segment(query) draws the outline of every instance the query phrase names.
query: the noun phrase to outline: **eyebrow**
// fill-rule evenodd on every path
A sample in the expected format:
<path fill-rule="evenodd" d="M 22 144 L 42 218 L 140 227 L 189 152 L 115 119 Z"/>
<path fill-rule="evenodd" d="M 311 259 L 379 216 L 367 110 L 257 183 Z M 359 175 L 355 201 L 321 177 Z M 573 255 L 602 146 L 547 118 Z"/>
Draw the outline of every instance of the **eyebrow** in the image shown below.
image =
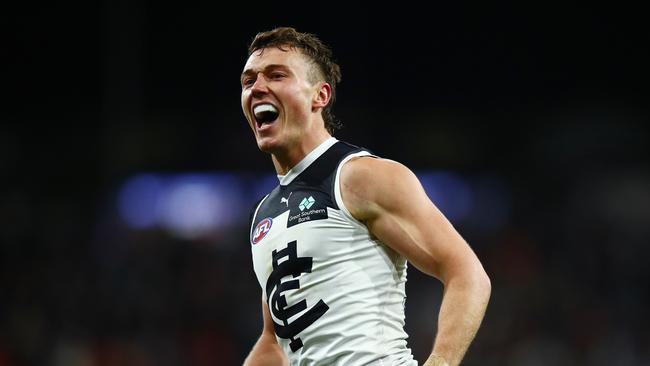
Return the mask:
<path fill-rule="evenodd" d="M 266 66 L 261 70 L 257 71 L 253 69 L 247 69 L 243 71 L 240 78 L 261 72 L 266 72 L 273 69 L 283 69 L 288 70 L 288 66 L 281 64 L 270 64 Z"/>

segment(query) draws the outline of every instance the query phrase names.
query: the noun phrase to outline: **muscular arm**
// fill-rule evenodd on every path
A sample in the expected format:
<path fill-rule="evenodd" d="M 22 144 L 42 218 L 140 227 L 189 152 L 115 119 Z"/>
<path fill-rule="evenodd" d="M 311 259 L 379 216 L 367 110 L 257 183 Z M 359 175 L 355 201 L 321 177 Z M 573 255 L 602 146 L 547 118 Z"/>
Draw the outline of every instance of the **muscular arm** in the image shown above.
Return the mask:
<path fill-rule="evenodd" d="M 264 322 L 262 334 L 245 360 L 243 366 L 288 366 L 288 361 L 283 351 L 277 342 L 275 336 L 271 317 L 268 306 L 262 298 L 262 309 Z"/>
<path fill-rule="evenodd" d="M 431 358 L 425 365 L 444 365 L 445 360 L 450 366 L 459 364 L 476 333 L 484 316 L 491 290 L 490 281 L 476 255 L 450 223 L 428 198 L 416 176 L 404 166 L 393 161 L 365 157 L 352 160 L 341 169 L 341 189 L 344 202 L 351 214 L 366 225 L 373 235 L 402 255 L 419 270 L 440 280 L 444 286 L 444 294 L 438 318 L 438 328 Z"/>

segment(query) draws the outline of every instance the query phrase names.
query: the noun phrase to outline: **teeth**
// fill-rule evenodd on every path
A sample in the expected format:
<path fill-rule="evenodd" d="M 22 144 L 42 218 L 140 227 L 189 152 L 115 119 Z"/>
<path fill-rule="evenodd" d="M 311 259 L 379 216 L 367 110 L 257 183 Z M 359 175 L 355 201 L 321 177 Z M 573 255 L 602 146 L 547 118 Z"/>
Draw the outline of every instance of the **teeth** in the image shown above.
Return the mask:
<path fill-rule="evenodd" d="M 274 121 L 278 117 L 279 113 L 276 107 L 271 104 L 261 104 L 254 107 L 253 111 L 258 124 L 262 124 Z"/>
<path fill-rule="evenodd" d="M 277 108 L 274 106 L 270 104 L 262 104 L 257 106 L 252 110 L 257 118 L 260 118 L 262 114 L 269 113 L 273 113 L 277 114 L 278 112 Z"/>

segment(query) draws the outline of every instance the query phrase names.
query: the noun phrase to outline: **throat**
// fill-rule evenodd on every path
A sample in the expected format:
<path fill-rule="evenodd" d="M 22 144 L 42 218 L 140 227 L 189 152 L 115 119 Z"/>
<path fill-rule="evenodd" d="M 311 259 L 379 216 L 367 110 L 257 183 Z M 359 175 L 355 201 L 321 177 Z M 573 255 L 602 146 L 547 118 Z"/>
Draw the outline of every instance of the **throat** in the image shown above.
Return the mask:
<path fill-rule="evenodd" d="M 308 165 L 328 149 L 336 140 L 326 146 L 324 144 L 331 136 L 328 134 L 321 139 L 312 139 L 312 140 L 303 138 L 299 143 L 295 144 L 292 148 L 284 150 L 272 152 L 272 158 L 274 166 L 278 175 L 285 175 L 288 173 L 298 165 L 304 163 Z"/>

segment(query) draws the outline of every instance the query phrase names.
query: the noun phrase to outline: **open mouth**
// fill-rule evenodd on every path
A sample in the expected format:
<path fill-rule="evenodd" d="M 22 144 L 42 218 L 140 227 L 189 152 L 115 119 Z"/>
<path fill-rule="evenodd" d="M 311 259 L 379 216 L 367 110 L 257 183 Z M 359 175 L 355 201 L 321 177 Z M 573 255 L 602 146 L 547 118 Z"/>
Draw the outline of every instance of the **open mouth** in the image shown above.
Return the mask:
<path fill-rule="evenodd" d="M 256 105 L 253 109 L 253 114 L 257 123 L 258 127 L 260 127 L 265 124 L 269 124 L 274 122 L 279 115 L 279 111 L 274 105 L 267 103 L 264 104 Z"/>

